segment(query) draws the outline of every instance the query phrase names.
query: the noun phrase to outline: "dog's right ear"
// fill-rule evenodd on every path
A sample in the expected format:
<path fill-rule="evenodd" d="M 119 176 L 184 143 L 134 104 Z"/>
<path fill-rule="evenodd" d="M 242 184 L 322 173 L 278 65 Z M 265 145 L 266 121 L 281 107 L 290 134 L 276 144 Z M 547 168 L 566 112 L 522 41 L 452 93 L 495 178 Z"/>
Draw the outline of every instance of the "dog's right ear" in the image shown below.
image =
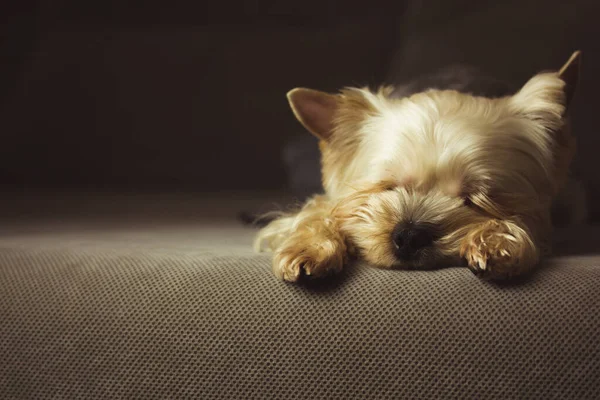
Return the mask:
<path fill-rule="evenodd" d="M 287 95 L 291 108 L 299 122 L 308 130 L 318 138 L 325 141 L 329 139 L 333 131 L 334 126 L 333 121 L 339 106 L 338 96 L 310 89 L 302 88 L 297 88 L 290 91 Z"/>

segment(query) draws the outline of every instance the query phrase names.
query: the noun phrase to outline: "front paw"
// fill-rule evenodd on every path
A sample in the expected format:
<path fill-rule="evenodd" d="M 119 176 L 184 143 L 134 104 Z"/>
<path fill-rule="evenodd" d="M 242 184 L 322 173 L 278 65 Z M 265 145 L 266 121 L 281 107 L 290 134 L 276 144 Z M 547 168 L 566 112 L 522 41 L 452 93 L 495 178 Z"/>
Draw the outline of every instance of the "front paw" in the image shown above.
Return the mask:
<path fill-rule="evenodd" d="M 461 256 L 465 258 L 470 269 L 477 275 L 492 279 L 506 279 L 520 275 L 530 270 L 537 264 L 538 254 L 534 244 L 525 230 L 511 222 L 495 220 L 490 220 L 476 227 L 467 234 L 461 246 Z"/>
<path fill-rule="evenodd" d="M 297 281 L 303 274 L 312 278 L 320 278 L 341 271 L 346 260 L 346 245 L 340 242 L 329 240 L 318 240 L 308 243 L 295 243 L 285 247 L 276 252 L 273 259 L 273 272 L 277 277 L 286 281 L 293 282 Z"/>

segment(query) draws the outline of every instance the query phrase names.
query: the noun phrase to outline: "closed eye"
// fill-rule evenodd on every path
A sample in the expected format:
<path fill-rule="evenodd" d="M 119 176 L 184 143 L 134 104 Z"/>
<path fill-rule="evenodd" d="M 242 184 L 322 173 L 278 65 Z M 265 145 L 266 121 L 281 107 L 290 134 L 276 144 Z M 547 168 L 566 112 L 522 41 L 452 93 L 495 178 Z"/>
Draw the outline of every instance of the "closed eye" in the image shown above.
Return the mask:
<path fill-rule="evenodd" d="M 473 203 L 470 197 L 471 196 L 464 196 L 463 198 L 463 202 L 464 206 L 468 207 L 472 207 L 473 205 Z"/>
<path fill-rule="evenodd" d="M 391 181 L 383 181 L 379 183 L 380 190 L 385 191 L 392 191 L 396 189 L 398 187 L 396 183 Z"/>

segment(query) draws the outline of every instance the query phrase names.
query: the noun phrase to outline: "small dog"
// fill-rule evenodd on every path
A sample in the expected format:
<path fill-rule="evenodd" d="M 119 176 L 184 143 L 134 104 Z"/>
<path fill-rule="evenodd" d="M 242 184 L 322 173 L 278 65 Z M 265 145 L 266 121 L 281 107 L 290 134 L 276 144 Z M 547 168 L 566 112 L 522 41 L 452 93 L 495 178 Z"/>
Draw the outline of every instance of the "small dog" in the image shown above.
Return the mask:
<path fill-rule="evenodd" d="M 429 89 L 407 94 L 397 88 L 385 87 L 374 93 L 364 88 L 346 88 L 337 95 L 301 88 L 290 91 L 288 97 L 293 112 L 302 125 L 320 139 L 322 178 L 325 194 L 312 197 L 297 212 L 280 215 L 259 232 L 255 244 L 258 250 L 274 251 L 273 270 L 276 276 L 287 281 L 297 281 L 301 276 L 322 277 L 341 270 L 350 257 L 357 256 L 376 266 L 386 268 L 430 268 L 463 262 L 475 273 L 493 279 L 514 277 L 531 271 L 550 247 L 552 201 L 567 182 L 569 165 L 574 154 L 575 142 L 569 128 L 567 113 L 578 79 L 581 52 L 575 52 L 559 71 L 536 74 L 512 95 L 486 97 L 449 84 L 450 89 Z"/>

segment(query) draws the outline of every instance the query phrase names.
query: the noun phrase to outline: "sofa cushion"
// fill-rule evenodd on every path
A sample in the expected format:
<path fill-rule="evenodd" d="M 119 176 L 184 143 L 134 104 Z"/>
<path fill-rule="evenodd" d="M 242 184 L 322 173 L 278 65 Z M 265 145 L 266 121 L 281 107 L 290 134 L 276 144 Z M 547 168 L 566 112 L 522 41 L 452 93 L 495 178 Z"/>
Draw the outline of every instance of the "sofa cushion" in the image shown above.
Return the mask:
<path fill-rule="evenodd" d="M 254 254 L 250 247 L 254 230 L 241 226 L 234 218 L 240 206 L 251 203 L 251 197 L 235 195 L 225 197 L 105 195 L 38 196 L 29 200 L 21 196 L 3 199 L 0 238 L 0 395 L 4 398 L 266 398 L 478 398 L 497 399 L 528 398 L 592 399 L 600 397 L 600 256 L 585 253 L 584 241 L 579 241 L 578 255 L 556 256 L 528 280 L 502 285 L 484 282 L 462 267 L 428 271 L 385 271 L 354 263 L 334 280 L 304 285 L 289 285 L 275 279 L 270 272 L 270 255 Z M 598 228 L 588 228 L 582 235 L 591 250 L 597 249 Z"/>

